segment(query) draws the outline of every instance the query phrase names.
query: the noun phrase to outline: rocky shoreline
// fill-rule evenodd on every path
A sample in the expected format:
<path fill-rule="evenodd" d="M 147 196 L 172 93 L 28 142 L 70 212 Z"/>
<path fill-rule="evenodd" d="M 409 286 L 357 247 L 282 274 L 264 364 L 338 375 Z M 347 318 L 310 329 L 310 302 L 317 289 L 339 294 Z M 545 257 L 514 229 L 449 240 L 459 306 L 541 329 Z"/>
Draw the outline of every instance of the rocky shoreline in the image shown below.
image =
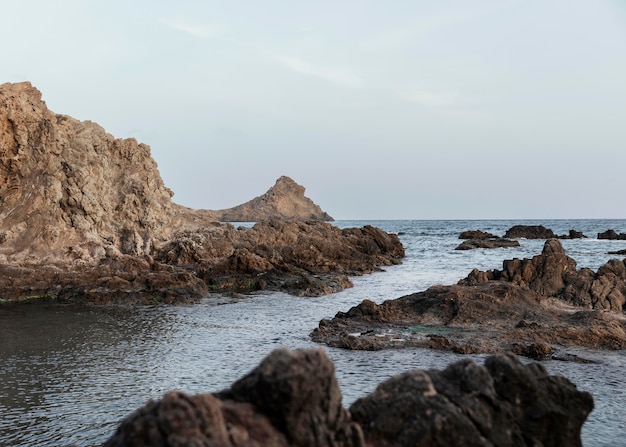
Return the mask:
<path fill-rule="evenodd" d="M 450 365 L 442 371 L 411 370 L 380 383 L 374 392 L 356 401 L 347 409 L 343 407 L 341 393 L 331 361 L 322 350 L 289 351 L 282 349 L 273 352 L 256 368 L 226 390 L 212 394 L 189 395 L 172 391 L 158 401 L 151 401 L 126 418 L 106 443 L 105 447 L 172 445 L 207 445 L 219 447 L 260 446 L 357 447 L 382 446 L 407 447 L 411 446 L 446 447 L 453 445 L 474 446 L 581 446 L 580 434 L 582 425 L 593 408 L 593 398 L 589 393 L 578 391 L 573 383 L 562 377 L 549 375 L 539 363 L 524 365 L 513 355 L 497 355 L 486 359 L 483 367 L 467 359 Z"/>
<path fill-rule="evenodd" d="M 455 285 L 432 287 L 424 291 L 379 304 L 366 300 L 346 312 L 339 312 L 333 319 L 321 321 L 311 335 L 313 340 L 330 346 L 351 349 L 374 350 L 410 347 L 418 347 L 447 350 L 459 353 L 495 353 L 510 352 L 537 359 L 556 357 L 568 359 L 573 357 L 562 354 L 569 347 L 575 346 L 614 350 L 626 349 L 626 318 L 624 314 L 624 305 L 626 301 L 626 261 L 612 259 L 595 272 L 586 268 L 577 270 L 575 261 L 566 255 L 558 239 L 547 240 L 542 253 L 530 259 L 515 259 L 504 261 L 502 270 L 481 271 L 475 270 Z"/>
<path fill-rule="evenodd" d="M 342 230 L 322 221 L 333 219 L 304 195 L 304 188 L 287 177 L 281 177 L 267 193 L 231 210 L 192 210 L 172 202 L 173 192 L 165 186 L 148 146 L 133 139 L 116 139 L 95 123 L 56 114 L 48 109 L 39 91 L 29 83 L 0 84 L 0 301 L 49 300 L 57 302 L 114 303 L 170 303 L 193 302 L 213 291 L 245 293 L 260 290 L 277 290 L 296 295 L 313 296 L 335 292 L 351 286 L 349 277 L 377 271 L 380 267 L 400 263 L 405 251 L 397 236 L 369 227 Z M 259 221 L 253 228 L 239 228 L 218 221 L 226 219 Z"/>

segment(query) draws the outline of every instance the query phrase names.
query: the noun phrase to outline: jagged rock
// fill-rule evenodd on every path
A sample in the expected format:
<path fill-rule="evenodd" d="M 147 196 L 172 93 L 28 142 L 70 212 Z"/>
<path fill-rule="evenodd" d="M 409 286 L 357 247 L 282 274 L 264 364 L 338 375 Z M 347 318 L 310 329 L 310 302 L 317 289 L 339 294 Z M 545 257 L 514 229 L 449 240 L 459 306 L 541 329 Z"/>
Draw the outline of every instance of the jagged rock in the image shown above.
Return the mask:
<path fill-rule="evenodd" d="M 502 248 L 506 248 L 519 247 L 520 245 L 518 241 L 504 238 L 483 238 L 479 239 L 468 239 L 463 242 L 456 247 L 455 250 L 487 249 Z"/>
<path fill-rule="evenodd" d="M 504 237 L 512 239 L 520 238 L 531 239 L 549 239 L 557 237 L 552 230 L 540 225 L 535 226 L 531 225 L 515 225 L 506 231 Z"/>
<path fill-rule="evenodd" d="M 462 232 L 459 236 L 459 239 L 490 239 L 497 238 L 497 236 L 492 234 L 492 233 L 481 231 L 483 230 L 470 230 Z"/>
<path fill-rule="evenodd" d="M 529 259 L 515 259 L 503 261 L 503 270 L 473 271 L 456 285 L 431 287 L 425 291 L 377 304 L 367 300 L 345 313 L 340 311 L 332 320 L 322 320 L 311 336 L 313 340 L 336 347 L 373 350 L 406 347 L 423 347 L 448 350 L 461 353 L 491 353 L 511 351 L 536 358 L 542 358 L 550 354 L 550 348 L 555 355 L 564 346 L 583 346 L 602 349 L 626 349 L 626 321 L 623 317 L 623 309 L 626 302 L 626 261 L 611 260 L 595 272 L 588 269 L 576 270 L 576 262 L 566 255 L 560 242 L 556 238 L 546 241 L 542 254 Z"/>
<path fill-rule="evenodd" d="M 467 359 L 453 364 L 442 371 L 413 370 L 394 377 L 380 384 L 373 393 L 356 401 L 348 411 L 342 406 L 341 395 L 332 363 L 322 350 L 290 351 L 283 349 L 272 352 L 256 369 L 221 393 L 191 396 L 178 392 L 167 393 L 161 401 L 152 401 L 126 418 L 104 447 L 132 447 L 163 445 L 205 445 L 219 447 L 252 446 L 362 447 L 369 446 L 473 446 L 506 445 L 581 446 L 580 428 L 593 408 L 593 398 L 562 377 L 548 375 L 540 364 L 524 365 L 511 354 L 487 358 L 483 367 Z"/>
<path fill-rule="evenodd" d="M 617 233 L 614 229 L 610 229 L 606 231 L 601 233 L 598 233 L 597 237 L 598 239 L 613 240 L 626 240 L 626 233 Z"/>
<path fill-rule="evenodd" d="M 0 273 L 0 298 L 12 300 L 45 297 L 61 301 L 121 302 L 186 301 L 194 300 L 212 290 L 243 291 L 272 288 L 297 294 L 312 295 L 334 292 L 351 285 L 347 276 L 372 272 L 384 265 L 399 263 L 404 251 L 397 237 L 372 228 L 340 230 L 330 224 L 317 222 L 269 223 L 250 229 L 235 229 L 232 225 L 218 223 L 219 214 L 213 211 L 188 209 L 172 202 L 172 192 L 164 185 L 148 146 L 131 139 L 116 139 L 94 123 L 52 113 L 42 100 L 40 92 L 29 83 L 0 84 Z M 331 218 L 304 196 L 304 188 L 284 176 L 267 194 L 248 203 L 250 211 L 286 217 Z"/>
<path fill-rule="evenodd" d="M 286 176 L 282 176 L 276 182 L 266 193 L 247 202 L 229 209 L 217 211 L 218 220 L 229 222 L 255 222 L 272 220 L 278 218 L 290 220 L 307 220 L 334 221 L 332 217 L 325 212 L 309 198 L 305 197 L 305 188 Z"/>

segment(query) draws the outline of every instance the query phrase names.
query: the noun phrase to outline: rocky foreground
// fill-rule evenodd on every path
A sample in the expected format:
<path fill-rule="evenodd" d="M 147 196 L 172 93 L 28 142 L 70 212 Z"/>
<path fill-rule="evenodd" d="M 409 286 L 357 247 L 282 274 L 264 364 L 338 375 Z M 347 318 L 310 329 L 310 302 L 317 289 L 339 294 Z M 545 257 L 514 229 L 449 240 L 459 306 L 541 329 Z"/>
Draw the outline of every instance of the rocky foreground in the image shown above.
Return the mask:
<path fill-rule="evenodd" d="M 623 310 L 626 299 L 626 260 L 612 259 L 595 272 L 587 268 L 577 270 L 575 261 L 566 255 L 559 240 L 551 239 L 546 242 L 542 253 L 530 259 L 515 259 L 504 261 L 502 270 L 482 271 L 475 270 L 455 285 L 431 287 L 425 291 L 377 304 L 367 300 L 345 312 L 339 312 L 332 320 L 322 320 L 311 336 L 313 340 L 339 348 L 373 350 L 392 348 L 419 347 L 448 350 L 460 353 L 493 353 L 510 352 L 534 358 L 569 358 L 561 352 L 568 346 L 575 346 L 614 350 L 626 349 L 626 317 Z"/>
<path fill-rule="evenodd" d="M 257 368 L 233 384 L 231 388 L 215 394 L 186 395 L 180 392 L 171 392 L 159 401 L 152 401 L 126 418 L 104 447 L 141 446 L 182 446 L 197 445 L 221 447 L 266 446 L 320 447 L 411 446 L 445 447 L 454 446 L 581 446 L 580 429 L 593 408 L 593 398 L 589 393 L 578 391 L 573 384 L 563 377 L 549 375 L 539 363 L 525 365 L 512 355 L 498 355 L 488 358 L 483 367 L 468 359 L 452 364 L 442 371 L 411 370 L 381 383 L 373 393 L 358 400 L 347 411 L 342 404 L 342 398 L 332 363 L 322 350 L 275 350 Z"/>
<path fill-rule="evenodd" d="M 226 215 L 226 211 L 192 210 L 172 202 L 173 192 L 164 185 L 149 147 L 132 139 L 116 139 L 95 123 L 56 114 L 48 109 L 37 89 L 26 82 L 0 85 L 0 301 L 47 298 L 61 301 L 141 303 L 194 301 L 212 291 L 246 292 L 267 289 L 280 290 L 298 295 L 321 295 L 351 286 L 348 276 L 365 274 L 400 261 L 405 252 L 397 237 L 372 227 L 342 230 L 317 220 L 333 219 L 304 196 L 304 188 L 284 176 L 267 193 Z M 238 228 L 217 221 L 230 216 L 239 220 L 264 220 L 252 228 Z"/>

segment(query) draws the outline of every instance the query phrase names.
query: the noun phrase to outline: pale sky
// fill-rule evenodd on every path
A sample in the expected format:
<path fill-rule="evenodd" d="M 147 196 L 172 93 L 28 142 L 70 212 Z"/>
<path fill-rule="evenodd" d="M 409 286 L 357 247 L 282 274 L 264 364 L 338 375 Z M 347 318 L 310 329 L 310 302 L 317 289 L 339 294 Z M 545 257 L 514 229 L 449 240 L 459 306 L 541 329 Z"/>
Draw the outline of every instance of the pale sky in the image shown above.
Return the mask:
<path fill-rule="evenodd" d="M 552 0 L 264 1 L 2 0 L 0 83 L 28 80 L 40 90 L 51 111 L 97 122 L 116 137 L 134 137 L 150 146 L 165 183 L 175 192 L 174 201 L 193 208 L 218 209 L 235 206 L 265 192 L 283 174 L 306 187 L 306 194 L 336 219 L 540 218 L 626 218 L 626 0 Z"/>

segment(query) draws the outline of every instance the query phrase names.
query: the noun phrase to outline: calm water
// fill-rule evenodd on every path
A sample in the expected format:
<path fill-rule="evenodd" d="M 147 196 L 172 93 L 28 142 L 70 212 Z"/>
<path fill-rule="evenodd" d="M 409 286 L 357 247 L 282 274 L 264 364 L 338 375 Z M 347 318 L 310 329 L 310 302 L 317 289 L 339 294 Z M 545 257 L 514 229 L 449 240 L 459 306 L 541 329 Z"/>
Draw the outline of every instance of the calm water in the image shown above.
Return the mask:
<path fill-rule="evenodd" d="M 39 304 L 0 306 L 0 446 L 98 446 L 111 435 L 120 420 L 148 400 L 160 398 L 167 390 L 177 389 L 192 393 L 219 391 L 256 366 L 263 357 L 276 347 L 305 348 L 320 347 L 309 340 L 308 335 L 321 319 L 346 310 L 366 298 L 379 302 L 422 290 L 434 284 L 451 284 L 465 276 L 475 267 L 482 269 L 500 268 L 504 259 L 530 257 L 540 253 L 544 241 L 522 240 L 520 248 L 488 250 L 456 251 L 459 232 L 470 229 L 480 229 L 501 235 L 514 224 L 543 224 L 561 235 L 571 229 L 582 230 L 590 239 L 562 241 L 566 250 L 581 266 L 596 269 L 612 257 L 605 252 L 626 248 L 626 241 L 602 241 L 595 238 L 598 233 L 610 228 L 626 233 L 626 220 L 582 220 L 576 221 L 405 221 L 336 222 L 338 226 L 361 226 L 368 223 L 399 234 L 408 254 L 402 265 L 387 268 L 386 272 L 355 278 L 355 287 L 339 293 L 319 298 L 297 298 L 282 294 L 264 294 L 237 300 L 224 296 L 215 295 L 196 305 L 179 307 L 163 306 L 130 308 L 111 306 L 51 306 Z M 596 408 L 583 428 L 584 446 L 607 446 L 626 445 L 626 386 L 624 382 L 626 352 L 571 351 L 598 360 L 598 364 L 586 365 L 553 361 L 542 362 L 550 372 L 563 375 L 594 395 Z M 380 352 L 355 352 L 325 348 L 335 364 L 346 407 L 359 397 L 373 390 L 378 382 L 400 372 L 413 368 L 441 368 L 462 357 L 454 354 L 417 349 Z M 483 356 L 471 356 L 482 364 Z"/>

